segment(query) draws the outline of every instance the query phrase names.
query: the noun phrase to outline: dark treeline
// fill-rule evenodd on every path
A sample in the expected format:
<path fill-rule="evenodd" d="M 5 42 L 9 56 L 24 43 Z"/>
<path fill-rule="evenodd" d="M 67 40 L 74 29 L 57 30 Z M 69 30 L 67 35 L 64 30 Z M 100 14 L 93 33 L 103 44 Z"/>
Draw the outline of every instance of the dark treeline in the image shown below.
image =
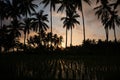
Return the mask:
<path fill-rule="evenodd" d="M 106 51 L 105 53 L 110 53 L 108 52 L 114 53 L 114 49 L 117 54 L 119 52 L 117 52 L 120 47 L 120 41 L 117 40 L 116 33 L 116 27 L 120 27 L 120 22 L 119 9 L 120 1 L 118 0 L 114 1 L 106 0 L 94 0 L 96 1 L 88 0 L 41 0 L 37 2 L 39 2 L 39 6 L 37 3 L 33 2 L 38 0 L 0 0 L 0 52 L 8 52 L 12 51 L 13 52 L 17 51 L 22 51 L 26 53 L 29 51 L 32 52 L 40 53 L 40 51 L 44 53 L 48 51 L 53 51 L 53 54 L 56 50 L 59 54 L 59 50 L 65 52 L 69 50 L 69 52 L 74 53 L 84 53 L 104 53 L 104 51 Z M 97 6 L 93 9 L 98 17 L 101 21 L 105 30 L 106 36 L 106 40 L 104 41 L 99 40 L 97 43 L 95 40 L 92 40 L 86 39 L 85 30 L 85 26 L 83 8 L 83 2 L 85 2 L 89 5 L 93 5 L 94 4 L 91 4 L 95 2 Z M 62 47 L 63 37 L 56 34 L 52 31 L 53 26 L 52 13 L 53 11 L 60 12 L 66 12 L 66 16 L 61 18 L 61 21 L 63 21 L 63 28 L 66 28 L 66 41 L 65 45 L 66 49 L 63 50 Z M 72 30 L 75 26 L 77 23 L 79 26 L 80 22 L 76 19 L 80 17 L 80 15 L 76 12 L 80 11 L 82 15 L 81 16 L 83 24 L 83 44 L 79 46 L 72 46 Z M 48 15 L 49 13 L 45 14 L 43 10 L 37 11 L 36 9 L 42 5 L 45 7 L 49 5 L 50 9 L 50 21 L 48 19 Z M 71 32 L 70 48 L 67 48 L 67 32 L 70 28 Z M 113 29 L 114 33 L 114 42 L 110 41 L 109 40 L 109 29 Z M 24 38 L 24 43 L 21 43 L 19 39 L 20 39 L 21 36 L 23 32 Z M 6 24 L 2 22 L 6 19 L 9 20 L 11 24 Z M 37 34 L 38 35 L 30 36 L 28 35 L 32 32 L 36 32 Z M 50 27 L 50 31 L 48 34 L 47 31 Z M 56 11 L 56 5 L 58 5 L 59 3 L 59 8 L 58 6 Z M 47 24 L 50 23 L 50 25 Z"/>

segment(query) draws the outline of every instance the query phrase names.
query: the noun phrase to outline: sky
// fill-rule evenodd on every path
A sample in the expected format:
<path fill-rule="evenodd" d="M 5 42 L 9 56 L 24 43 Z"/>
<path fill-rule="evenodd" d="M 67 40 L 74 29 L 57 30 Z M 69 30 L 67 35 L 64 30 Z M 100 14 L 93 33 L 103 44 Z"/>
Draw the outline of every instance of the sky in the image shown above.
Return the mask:
<path fill-rule="evenodd" d="M 96 6 L 93 4 L 90 6 L 87 4 L 83 2 L 83 8 L 85 19 L 86 39 L 93 39 L 97 40 L 100 39 L 105 40 L 105 32 L 103 24 L 102 26 L 100 19 L 99 21 L 96 15 L 95 17 L 95 11 L 92 9 Z M 65 17 L 65 12 L 61 13 L 62 12 L 57 13 L 56 11 L 54 12 L 53 13 L 53 33 L 55 34 L 62 35 L 63 37 L 63 41 L 62 45 L 63 47 L 65 46 L 66 36 L 66 30 L 67 29 L 63 28 L 63 21 L 60 20 L 62 19 L 60 18 Z M 73 39 L 72 41 L 73 45 L 78 45 L 82 44 L 83 38 L 83 26 L 82 21 L 81 12 L 78 11 L 78 13 L 80 16 L 80 18 L 78 18 L 78 21 L 80 21 L 80 25 L 76 25 L 74 29 L 73 30 Z M 45 8 L 44 8 L 42 4 L 41 6 L 37 8 L 37 12 L 38 11 L 43 9 L 45 11 L 44 13 L 49 15 L 50 11 L 49 13 L 50 9 L 49 11 L 49 6 Z M 109 40 L 114 40 L 114 36 L 112 28 L 110 31 L 109 29 Z M 116 28 L 116 32 L 118 41 L 120 39 L 120 27 L 118 28 L 117 26 Z M 68 46 L 70 46 L 70 29 L 68 32 Z M 49 24 L 50 26 L 50 16 L 48 16 L 49 20 L 48 26 Z M 34 2 L 38 4 L 39 2 L 39 0 L 37 0 Z M 35 33 L 32 32 L 30 35 L 34 35 Z M 23 43 L 23 37 L 22 35 L 21 40 Z M 50 29 L 47 31 L 50 32 Z M 59 7 L 59 5 L 56 6 Z M 118 9 L 120 9 L 119 7 Z M 119 13 L 120 15 L 120 12 Z"/>
<path fill-rule="evenodd" d="M 95 17 L 95 11 L 92 9 L 95 7 L 93 3 L 90 7 L 88 4 L 87 4 L 83 2 L 83 8 L 85 19 L 85 23 L 86 35 L 86 39 L 93 39 L 97 40 L 100 39 L 105 40 L 105 32 L 103 24 L 102 26 L 100 19 L 99 21 L 96 15 Z M 63 21 L 59 20 L 62 18 L 60 17 L 65 17 L 65 13 L 60 13 L 62 12 L 57 13 L 56 11 L 54 12 L 53 13 L 53 33 L 57 33 L 58 35 L 62 35 L 64 39 L 63 46 L 65 46 L 66 33 L 66 29 L 64 28 L 63 27 Z M 74 29 L 73 30 L 73 45 L 78 45 L 82 44 L 83 38 L 83 27 L 81 15 L 81 12 L 78 11 L 78 14 L 80 14 L 80 18 L 77 20 L 80 21 L 80 25 L 76 25 Z M 46 14 L 47 14 L 51 13 L 49 11 L 49 6 L 45 8 L 42 7 L 44 6 L 40 6 L 38 9 L 38 11 L 42 9 L 44 9 Z M 109 40 L 114 40 L 114 36 L 112 28 L 109 32 Z M 118 41 L 120 38 L 120 28 L 116 27 L 116 32 Z M 68 47 L 70 44 L 70 29 L 68 32 Z M 49 24 L 47 25 L 50 25 L 50 21 Z M 39 2 L 40 1 L 36 2 L 39 3 Z M 56 6 L 59 7 L 59 6 L 60 5 Z M 50 17 L 49 15 L 48 18 Z M 48 31 L 50 31 L 49 29 Z"/>

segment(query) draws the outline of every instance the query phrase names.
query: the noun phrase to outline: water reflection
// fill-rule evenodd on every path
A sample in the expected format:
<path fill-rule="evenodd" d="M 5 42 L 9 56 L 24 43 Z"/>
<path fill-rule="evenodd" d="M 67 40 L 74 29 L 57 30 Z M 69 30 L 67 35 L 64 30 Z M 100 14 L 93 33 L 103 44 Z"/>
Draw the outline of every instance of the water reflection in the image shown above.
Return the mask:
<path fill-rule="evenodd" d="M 112 80 L 112 78 L 114 78 L 119 77 L 120 67 L 120 66 L 116 64 L 117 65 L 105 64 L 99 65 L 94 64 L 93 66 L 93 64 L 91 65 L 79 60 L 78 61 L 74 60 L 56 59 L 58 60 L 53 59 L 55 60 L 48 60 L 42 61 L 31 63 L 22 62 L 16 65 L 17 73 L 17 77 L 19 78 L 23 77 L 24 78 L 41 79 L 64 79 L 85 80 Z"/>

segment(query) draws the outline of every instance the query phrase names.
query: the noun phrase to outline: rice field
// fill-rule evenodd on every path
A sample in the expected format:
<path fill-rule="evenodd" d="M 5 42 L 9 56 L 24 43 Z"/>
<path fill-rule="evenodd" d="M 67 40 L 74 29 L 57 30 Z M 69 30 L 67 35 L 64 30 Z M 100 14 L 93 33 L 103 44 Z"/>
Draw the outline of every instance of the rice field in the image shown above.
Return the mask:
<path fill-rule="evenodd" d="M 31 55 L 22 55 L 18 56 L 2 56 L 0 62 L 0 70 L 1 80 L 8 79 L 26 80 L 39 80 L 48 79 L 55 80 L 53 79 L 62 80 L 118 80 L 118 78 L 120 79 L 120 62 L 119 56 L 82 56 L 53 56 L 55 55 L 49 56 Z"/>

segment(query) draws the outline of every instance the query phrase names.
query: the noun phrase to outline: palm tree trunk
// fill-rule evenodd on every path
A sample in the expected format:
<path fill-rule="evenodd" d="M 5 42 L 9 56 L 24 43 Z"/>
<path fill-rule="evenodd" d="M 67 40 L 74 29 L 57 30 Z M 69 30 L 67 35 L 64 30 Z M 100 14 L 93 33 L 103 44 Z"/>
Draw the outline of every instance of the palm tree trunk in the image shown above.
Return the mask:
<path fill-rule="evenodd" d="M 65 47 L 67 48 L 67 26 L 66 29 L 66 43 Z"/>
<path fill-rule="evenodd" d="M 72 26 L 71 29 L 71 42 L 70 47 L 72 47 Z"/>
<path fill-rule="evenodd" d="M 52 29 L 52 6 L 50 4 L 50 14 L 51 26 L 51 47 L 52 45 L 52 32 L 53 34 Z"/>
<path fill-rule="evenodd" d="M 24 50 L 25 52 L 26 44 L 26 33 L 24 33 Z"/>
<path fill-rule="evenodd" d="M 27 32 L 27 36 L 26 40 L 30 39 L 29 38 L 29 34 Z"/>
<path fill-rule="evenodd" d="M 115 42 L 117 42 L 116 34 L 116 30 L 114 26 L 114 34 Z"/>
<path fill-rule="evenodd" d="M 0 22 L 1 20 L 0 25 L 0 30 L 2 27 L 2 17 L 0 15 Z"/>
<path fill-rule="evenodd" d="M 81 5 L 81 10 L 83 23 L 83 42 L 85 42 L 85 27 L 84 16 L 82 4 Z M 82 3 L 82 2 L 81 1 L 81 3 Z"/>
<path fill-rule="evenodd" d="M 39 28 L 39 33 L 40 45 L 38 46 L 41 46 L 41 42 L 42 44 L 41 39 L 41 31 L 40 22 L 40 18 L 39 20 L 39 26 L 38 24 Z"/>
<path fill-rule="evenodd" d="M 108 42 L 109 37 L 109 33 L 108 28 L 105 28 L 106 36 L 106 41 Z"/>

